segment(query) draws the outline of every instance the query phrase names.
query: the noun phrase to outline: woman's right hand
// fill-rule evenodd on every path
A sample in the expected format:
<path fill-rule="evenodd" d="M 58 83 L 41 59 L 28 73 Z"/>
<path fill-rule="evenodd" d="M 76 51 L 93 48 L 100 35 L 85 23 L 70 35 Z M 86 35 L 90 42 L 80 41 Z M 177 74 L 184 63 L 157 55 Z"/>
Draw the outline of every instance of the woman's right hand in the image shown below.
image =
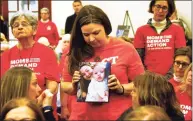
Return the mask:
<path fill-rule="evenodd" d="M 52 102 L 53 98 L 54 95 L 51 93 L 49 89 L 47 89 L 43 91 L 41 95 L 37 98 L 38 102 L 38 104 L 42 106 L 43 107 L 48 106 L 52 106 Z"/>
<path fill-rule="evenodd" d="M 75 89 L 76 91 L 77 87 L 77 81 L 78 83 L 80 79 L 80 75 L 81 76 L 79 71 L 75 71 L 72 78 L 72 85 L 73 89 Z"/>

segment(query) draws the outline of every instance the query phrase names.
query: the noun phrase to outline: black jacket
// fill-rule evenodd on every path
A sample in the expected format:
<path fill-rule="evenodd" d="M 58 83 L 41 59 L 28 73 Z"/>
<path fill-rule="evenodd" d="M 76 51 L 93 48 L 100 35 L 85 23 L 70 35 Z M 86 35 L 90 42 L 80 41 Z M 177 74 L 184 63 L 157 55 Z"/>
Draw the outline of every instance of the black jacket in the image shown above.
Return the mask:
<path fill-rule="evenodd" d="M 73 26 L 73 24 L 75 20 L 77 15 L 75 14 L 72 15 L 68 17 L 67 16 L 65 27 L 65 34 L 70 34 Z"/>

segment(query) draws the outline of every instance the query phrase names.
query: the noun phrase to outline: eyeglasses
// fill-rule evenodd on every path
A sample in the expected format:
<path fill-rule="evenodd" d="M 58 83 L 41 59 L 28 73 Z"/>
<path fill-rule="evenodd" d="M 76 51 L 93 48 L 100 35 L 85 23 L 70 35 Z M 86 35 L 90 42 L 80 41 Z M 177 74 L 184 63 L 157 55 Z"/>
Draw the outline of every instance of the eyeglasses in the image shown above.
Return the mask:
<path fill-rule="evenodd" d="M 177 61 L 174 61 L 174 64 L 178 67 L 180 67 L 180 64 L 184 70 L 186 68 L 189 66 L 189 63 Z"/>
<path fill-rule="evenodd" d="M 167 6 L 155 5 L 154 5 L 157 11 L 158 11 L 162 8 L 163 11 L 166 12 L 168 11 L 168 7 Z"/>
<path fill-rule="evenodd" d="M 19 22 L 17 22 L 12 25 L 13 28 L 17 28 L 21 25 L 24 27 L 32 26 L 30 24 L 26 22 L 17 23 Z"/>

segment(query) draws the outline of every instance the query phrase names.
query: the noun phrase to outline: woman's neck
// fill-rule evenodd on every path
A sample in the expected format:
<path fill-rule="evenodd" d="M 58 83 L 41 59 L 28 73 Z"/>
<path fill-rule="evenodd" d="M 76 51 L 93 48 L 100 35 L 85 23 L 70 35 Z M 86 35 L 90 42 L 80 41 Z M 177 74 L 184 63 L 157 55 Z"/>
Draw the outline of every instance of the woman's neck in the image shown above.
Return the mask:
<path fill-rule="evenodd" d="M 21 49 L 25 49 L 33 47 L 33 46 L 35 42 L 33 39 L 28 39 L 24 38 L 26 39 L 19 39 L 18 48 Z"/>

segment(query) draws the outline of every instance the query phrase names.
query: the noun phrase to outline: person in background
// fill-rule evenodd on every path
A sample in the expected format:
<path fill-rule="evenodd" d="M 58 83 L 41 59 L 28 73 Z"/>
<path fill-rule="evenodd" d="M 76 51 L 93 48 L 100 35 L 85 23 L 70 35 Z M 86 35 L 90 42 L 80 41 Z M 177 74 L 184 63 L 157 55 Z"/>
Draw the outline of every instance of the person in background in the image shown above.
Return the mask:
<path fill-rule="evenodd" d="M 138 76 L 133 80 L 134 85 L 131 93 L 132 99 L 132 107 L 128 108 L 119 118 L 118 120 L 122 120 L 126 118 L 124 117 L 129 114 L 132 110 L 134 110 L 140 106 L 150 105 L 159 106 L 164 109 L 164 110 L 170 118 L 173 121 L 184 121 L 184 117 L 183 114 L 180 109 L 180 106 L 176 97 L 175 91 L 171 83 L 162 75 L 154 73 L 155 72 L 146 71 L 145 73 Z"/>
<path fill-rule="evenodd" d="M 7 40 L 9 38 L 8 35 L 9 35 L 8 26 L 7 22 L 5 21 L 2 15 L 0 15 L 0 33 L 4 33 L 3 34 Z"/>
<path fill-rule="evenodd" d="M 0 32 L 0 48 L 1 50 L 0 54 L 1 56 L 3 52 L 9 49 L 9 44 L 7 40 L 8 39 L 6 39 L 4 34 Z"/>
<path fill-rule="evenodd" d="M 70 34 L 67 34 L 63 35 L 61 40 L 59 42 L 55 49 L 56 50 L 54 50 L 57 55 L 58 61 L 60 61 L 62 54 L 64 50 L 64 49 L 68 47 L 70 43 L 70 39 L 71 35 Z"/>
<path fill-rule="evenodd" d="M 17 98 L 13 99 L 7 102 L 4 106 L 2 110 L 1 116 L 1 120 L 11 121 L 16 120 L 24 120 L 28 121 L 28 120 L 32 121 L 33 120 L 42 121 L 46 121 L 40 108 L 34 101 L 30 100 L 27 98 Z"/>
<path fill-rule="evenodd" d="M 174 87 L 175 89 L 175 87 L 180 85 L 183 80 L 184 74 L 184 73 L 186 69 L 192 61 L 192 51 L 190 47 L 188 46 L 186 47 L 180 48 L 177 50 L 176 51 L 174 57 L 173 71 L 174 70 L 173 78 L 169 80 L 170 82 Z"/>
<path fill-rule="evenodd" d="M 71 41 L 68 55 L 63 56 L 63 71 L 62 73 L 63 77 L 63 81 L 61 81 L 61 91 L 72 95 L 71 100 L 71 114 L 69 120 L 116 120 L 119 116 L 127 107 L 131 106 L 131 98 L 128 96 L 133 87 L 133 83 L 131 81 L 138 75 L 144 72 L 144 69 L 142 63 L 138 54 L 134 47 L 129 43 L 122 40 L 117 40 L 117 38 L 111 37 L 108 35 L 111 33 L 112 29 L 110 21 L 106 14 L 99 8 L 92 5 L 88 5 L 83 7 L 77 16 L 72 30 L 71 37 Z M 79 70 L 81 62 L 107 62 L 111 63 L 111 73 L 108 77 L 108 87 L 110 91 L 110 97 L 108 103 L 83 103 L 77 102 L 77 95 L 76 97 L 77 89 L 77 83 L 81 77 Z"/>
<path fill-rule="evenodd" d="M 161 121 L 171 121 L 171 120 L 167 114 L 166 113 L 164 109 L 158 106 L 148 105 L 144 106 L 141 106 L 132 111 L 131 113 L 127 114 L 123 120 L 128 120 L 135 121 L 133 120 L 138 121 L 136 120 L 141 121 L 139 120 L 143 121 L 147 120 L 156 121 L 156 120 Z"/>
<path fill-rule="evenodd" d="M 0 98 L 1 99 L 0 106 L 0 113 L 3 113 L 3 106 L 5 106 L 7 102 L 13 99 L 22 98 L 27 98 L 35 102 L 40 106 L 41 106 L 46 120 L 50 121 L 55 120 L 54 116 L 53 115 L 52 104 L 53 94 L 49 91 L 51 90 L 44 90 L 41 94 L 41 89 L 37 82 L 37 78 L 35 73 L 30 69 L 26 67 L 13 67 L 6 72 L 1 79 Z"/>
<path fill-rule="evenodd" d="M 41 19 L 38 23 L 37 30 L 35 37 L 35 41 L 37 41 L 43 37 L 47 38 L 50 44 L 49 47 L 50 47 L 54 50 L 57 45 L 58 45 L 58 40 L 59 42 L 60 38 L 57 27 L 54 22 L 53 23 L 50 19 L 49 21 L 50 13 L 48 8 L 42 8 L 40 11 Z"/>
<path fill-rule="evenodd" d="M 176 87 L 176 93 L 178 100 L 179 100 L 181 109 L 185 117 L 185 120 L 190 121 L 192 121 L 192 62 L 187 68 L 184 74 L 184 78 L 180 85 Z"/>
<path fill-rule="evenodd" d="M 48 47 L 50 47 L 50 44 L 47 38 L 45 37 L 41 37 L 40 40 L 39 38 L 37 42 L 42 44 Z"/>
<path fill-rule="evenodd" d="M 57 96 L 57 112 L 59 121 L 68 119 L 70 115 L 69 107 L 68 104 L 69 106 L 68 102 L 69 104 L 68 98 L 68 94 L 64 93 L 60 93 L 60 83 L 59 86 Z M 70 40 L 71 36 L 70 34 L 66 34 L 62 36 L 62 40 L 60 40 L 57 46 L 54 51 L 56 52 L 54 53 L 56 53 L 59 65 L 59 67 L 64 63 L 59 63 L 62 61 L 61 58 L 62 54 L 67 53 L 64 51 L 66 51 L 68 47 L 69 49 Z M 62 76 L 60 78 L 62 81 Z M 62 72 L 62 69 L 59 71 Z M 61 107 L 61 103 L 62 101 L 62 105 Z"/>
<path fill-rule="evenodd" d="M 65 29 L 63 30 L 65 30 L 65 34 L 70 34 L 73 27 L 73 24 L 75 20 L 77 15 L 80 11 L 82 7 L 82 3 L 81 0 L 74 0 L 72 6 L 73 4 L 73 8 L 75 13 L 72 15 L 67 17 L 65 25 Z"/>
<path fill-rule="evenodd" d="M 183 19 L 178 16 L 177 9 L 176 9 L 170 17 L 169 20 L 170 18 L 171 22 L 182 27 L 185 33 L 186 42 L 187 46 L 193 47 L 192 46 L 192 33 L 187 25 Z"/>
<path fill-rule="evenodd" d="M 10 24 L 12 32 L 14 36 L 18 40 L 18 44 L 6 51 L 1 55 L 1 64 L 0 68 L 1 72 L 1 76 L 3 76 L 6 71 L 10 68 L 14 67 L 23 66 L 28 67 L 34 71 L 37 77 L 38 82 L 43 92 L 45 89 L 49 89 L 53 94 L 56 94 L 59 80 L 59 70 L 56 56 L 53 50 L 41 44 L 37 43 L 34 39 L 35 33 L 36 35 L 37 23 L 37 19 L 32 12 L 28 11 L 17 11 L 12 17 L 10 21 Z M 53 104 L 53 106 L 56 106 L 56 97 L 54 97 Z M 55 115 L 57 115 L 56 112 Z"/>
<path fill-rule="evenodd" d="M 134 45 L 138 52 L 140 56 L 146 70 L 150 70 L 150 71 L 164 75 L 167 79 L 171 79 L 173 76 L 172 67 L 174 54 L 177 48 L 185 47 L 186 45 L 185 35 L 183 29 L 177 25 L 171 23 L 170 19 L 169 18 L 175 10 L 175 5 L 174 0 L 151 0 L 150 4 L 149 5 L 149 12 L 153 14 L 153 18 L 149 19 L 148 23 L 147 24 L 142 26 L 137 29 L 134 40 Z M 163 58 L 167 57 L 167 59 Z"/>

